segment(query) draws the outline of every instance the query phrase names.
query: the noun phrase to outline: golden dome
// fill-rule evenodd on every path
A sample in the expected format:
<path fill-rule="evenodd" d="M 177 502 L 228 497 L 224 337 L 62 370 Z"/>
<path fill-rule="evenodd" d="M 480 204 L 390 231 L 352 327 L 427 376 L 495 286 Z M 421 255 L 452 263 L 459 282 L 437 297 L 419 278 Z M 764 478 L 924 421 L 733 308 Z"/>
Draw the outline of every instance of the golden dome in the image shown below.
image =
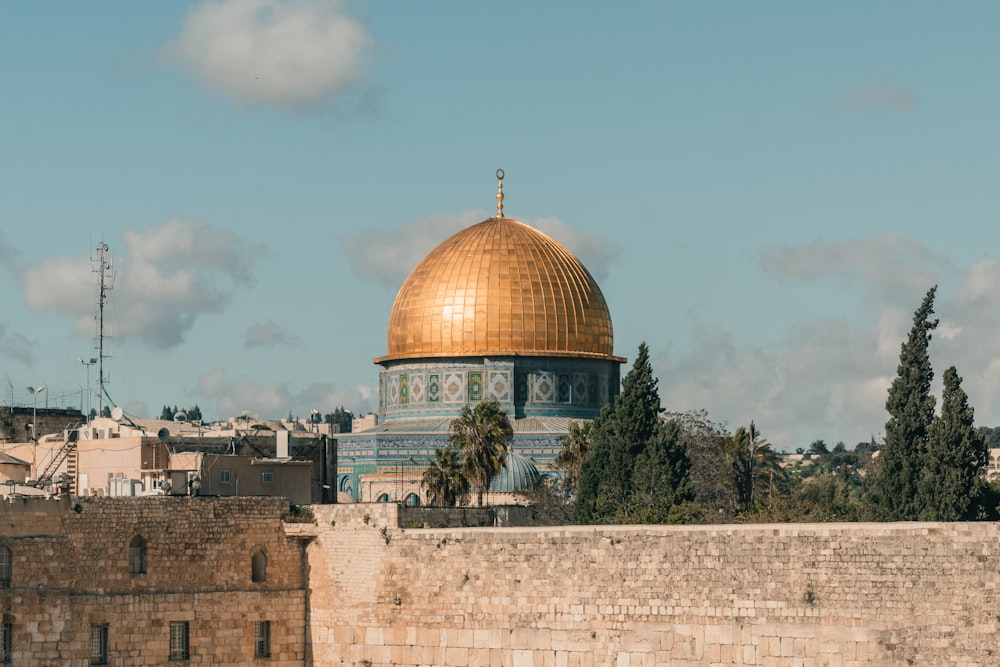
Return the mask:
<path fill-rule="evenodd" d="M 508 217 L 495 217 L 462 230 L 440 244 L 410 273 L 396 297 L 388 325 L 388 355 L 374 360 L 378 363 L 400 359 L 463 356 L 563 356 L 617 359 L 613 354 L 613 329 L 609 311 L 599 286 L 581 262 L 567 249 L 543 233 Z"/>

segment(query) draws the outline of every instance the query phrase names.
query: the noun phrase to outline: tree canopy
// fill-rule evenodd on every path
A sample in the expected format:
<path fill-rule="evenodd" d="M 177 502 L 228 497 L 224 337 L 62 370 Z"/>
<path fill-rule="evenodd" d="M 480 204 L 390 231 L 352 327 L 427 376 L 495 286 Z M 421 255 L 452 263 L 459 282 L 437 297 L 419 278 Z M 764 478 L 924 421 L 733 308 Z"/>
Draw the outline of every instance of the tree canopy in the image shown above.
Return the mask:
<path fill-rule="evenodd" d="M 354 416 L 352 412 L 347 410 L 342 406 L 337 408 L 331 413 L 324 414 L 324 422 L 331 425 L 338 425 L 338 433 L 348 433 L 352 432 L 352 424 Z"/>
<path fill-rule="evenodd" d="M 458 452 L 454 449 L 435 449 L 435 458 L 423 472 L 422 485 L 427 492 L 430 504 L 451 507 L 465 503 L 468 497 L 470 489 L 469 481 L 462 472 L 462 462 Z"/>
<path fill-rule="evenodd" d="M 984 470 L 988 460 L 988 451 L 983 439 L 974 426 L 973 408 L 969 404 L 956 369 L 953 365 L 945 371 L 941 415 L 933 421 L 929 430 L 921 475 L 918 484 L 920 508 L 919 519 L 930 521 L 952 521 L 975 518 L 978 513 L 978 501 L 985 489 Z"/>
<path fill-rule="evenodd" d="M 194 406 L 186 409 L 179 409 L 175 404 L 172 408 L 164 404 L 161 411 L 160 419 L 165 420 L 173 420 L 178 413 L 183 413 L 187 421 L 195 421 L 203 419 L 199 405 L 195 404 Z"/>
<path fill-rule="evenodd" d="M 897 375 L 889 389 L 886 405 L 890 417 L 885 426 L 885 441 L 880 451 L 876 473 L 873 477 L 868 498 L 872 502 L 876 517 L 891 520 L 916 520 L 919 513 L 917 490 L 923 458 L 927 444 L 927 434 L 934 417 L 935 400 L 930 391 L 933 375 L 928 350 L 932 332 L 938 325 L 938 319 L 932 319 L 936 285 L 928 291 L 913 318 L 913 324 L 906 341 L 902 343 Z"/>
<path fill-rule="evenodd" d="M 473 409 L 466 404 L 458 417 L 450 423 L 450 442 L 461 451 L 463 475 L 475 485 L 479 507 L 483 505 L 483 495 L 487 491 L 492 479 L 506 463 L 509 444 L 513 436 L 513 430 L 508 417 L 496 401 L 482 401 Z"/>
<path fill-rule="evenodd" d="M 870 514 L 875 519 L 952 521 L 977 517 L 986 487 L 983 473 L 988 459 L 988 452 L 982 433 L 975 429 L 973 414 L 956 369 L 952 366 L 945 371 L 941 414 L 935 418 L 935 398 L 929 393 L 933 375 L 928 351 L 932 332 L 938 325 L 938 319 L 931 319 L 936 287 L 931 287 L 914 315 L 913 325 L 906 341 L 902 344 L 897 374 L 889 390 L 886 407 L 890 417 L 886 425 L 885 443 L 880 450 L 866 498 Z"/>
<path fill-rule="evenodd" d="M 671 520 L 671 509 L 690 498 L 687 475 L 690 464 L 683 446 L 679 442 L 679 429 L 660 420 L 660 401 L 657 389 L 658 380 L 653 376 L 646 344 L 642 342 L 632 368 L 623 381 L 621 393 L 609 404 L 605 406 L 591 428 L 591 449 L 581 465 L 573 516 L 576 523 L 608 523 L 663 522 Z"/>

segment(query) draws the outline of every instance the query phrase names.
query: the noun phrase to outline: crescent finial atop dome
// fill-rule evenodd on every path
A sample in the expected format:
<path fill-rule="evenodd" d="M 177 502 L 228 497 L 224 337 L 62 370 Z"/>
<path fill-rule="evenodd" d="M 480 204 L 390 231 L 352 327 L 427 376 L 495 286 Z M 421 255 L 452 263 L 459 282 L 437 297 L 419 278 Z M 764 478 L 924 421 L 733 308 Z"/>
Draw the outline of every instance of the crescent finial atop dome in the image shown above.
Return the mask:
<path fill-rule="evenodd" d="M 503 209 L 503 201 L 504 197 L 502 187 L 502 182 L 505 175 L 503 169 L 497 169 L 496 174 L 498 181 L 498 192 L 496 196 L 497 202 L 497 212 L 498 210 L 497 218 L 504 218 Z"/>

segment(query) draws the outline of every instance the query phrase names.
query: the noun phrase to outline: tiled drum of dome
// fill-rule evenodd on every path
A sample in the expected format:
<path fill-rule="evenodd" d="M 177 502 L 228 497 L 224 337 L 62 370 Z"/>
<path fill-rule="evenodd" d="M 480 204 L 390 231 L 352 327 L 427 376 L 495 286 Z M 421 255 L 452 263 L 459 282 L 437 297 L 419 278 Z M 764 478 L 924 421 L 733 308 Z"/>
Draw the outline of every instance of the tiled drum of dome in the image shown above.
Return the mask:
<path fill-rule="evenodd" d="M 483 373 L 480 371 L 468 372 L 468 401 L 481 401 L 483 398 Z"/>
<path fill-rule="evenodd" d="M 490 371 L 488 375 L 489 399 L 502 403 L 510 402 L 510 374 L 502 371 Z"/>
<path fill-rule="evenodd" d="M 465 379 L 460 373 L 447 373 L 445 377 L 443 389 L 444 401 L 450 403 L 465 403 Z"/>
<path fill-rule="evenodd" d="M 410 401 L 414 403 L 420 403 L 424 401 L 424 376 L 421 374 L 410 374 L 409 389 Z"/>
<path fill-rule="evenodd" d="M 441 397 L 441 391 L 439 374 L 434 373 L 428 375 L 428 402 L 432 402 L 435 403 L 440 401 Z"/>

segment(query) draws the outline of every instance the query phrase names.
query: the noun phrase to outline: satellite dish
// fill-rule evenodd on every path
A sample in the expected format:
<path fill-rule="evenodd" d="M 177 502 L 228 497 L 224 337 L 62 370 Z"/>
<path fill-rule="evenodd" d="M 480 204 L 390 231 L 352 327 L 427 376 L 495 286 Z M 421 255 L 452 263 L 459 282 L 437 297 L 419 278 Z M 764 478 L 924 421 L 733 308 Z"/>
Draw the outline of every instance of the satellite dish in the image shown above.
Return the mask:
<path fill-rule="evenodd" d="M 121 421 L 124 415 L 124 412 L 122 408 L 118 406 L 114 407 L 111 412 L 111 417 L 114 421 L 119 422 Z"/>
<path fill-rule="evenodd" d="M 173 420 L 176 422 L 183 422 L 187 420 L 187 416 L 185 412 L 179 411 L 174 415 Z"/>
<path fill-rule="evenodd" d="M 170 435 L 170 431 L 166 427 L 160 428 L 157 433 L 157 437 L 160 442 L 165 442 L 169 439 Z"/>

